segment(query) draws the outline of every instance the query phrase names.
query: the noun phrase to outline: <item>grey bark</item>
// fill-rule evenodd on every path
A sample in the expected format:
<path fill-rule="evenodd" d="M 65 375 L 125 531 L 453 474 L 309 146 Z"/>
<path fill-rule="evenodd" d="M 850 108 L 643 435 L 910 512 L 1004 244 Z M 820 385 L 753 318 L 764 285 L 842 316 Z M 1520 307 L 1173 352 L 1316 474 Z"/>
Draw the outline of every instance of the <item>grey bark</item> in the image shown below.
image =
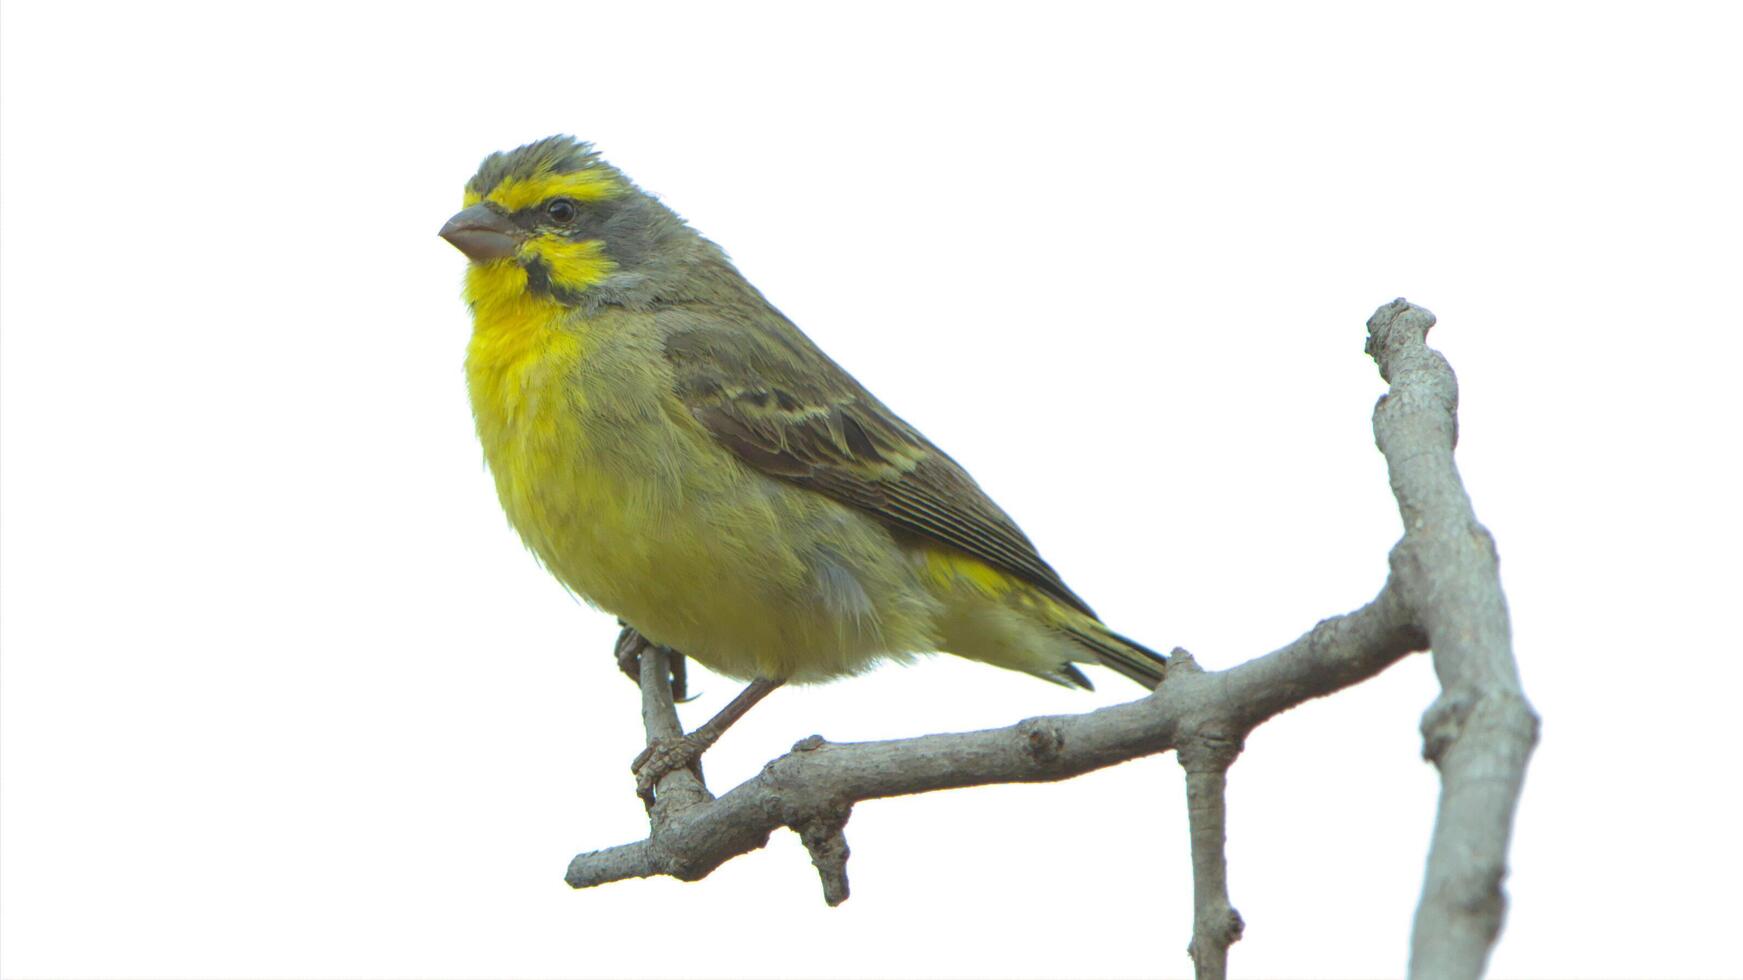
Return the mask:
<path fill-rule="evenodd" d="M 1392 387 L 1374 411 L 1374 428 L 1407 533 L 1392 555 L 1393 574 L 1430 644 L 1442 693 L 1423 718 L 1424 755 L 1440 769 L 1442 785 L 1422 896 L 1415 919 L 1410 966 L 1413 978 L 1465 978 L 1481 976 L 1504 919 L 1506 856 L 1526 765 L 1538 736 L 1539 720 L 1525 698 L 1511 647 L 1510 627 L 1493 538 L 1477 520 L 1455 465 L 1457 383 L 1445 358 L 1425 345 L 1425 334 L 1436 323 L 1432 313 L 1399 299 L 1379 309 L 1369 321 L 1368 349 Z"/>
<path fill-rule="evenodd" d="M 1391 553 L 1390 574 L 1375 600 L 1353 612 L 1327 619 L 1280 649 L 1223 671 L 1204 671 L 1183 651 L 1177 651 L 1166 681 L 1146 698 L 1081 714 L 1032 718 L 1004 728 L 876 742 L 835 744 L 813 735 L 717 800 L 689 769 L 669 773 L 656 787 L 647 839 L 574 857 L 565 877 L 576 889 L 656 874 L 697 881 L 731 858 L 762 847 L 777 827 L 798 831 L 819 872 L 827 902 L 837 904 L 848 896 L 845 827 L 854 802 L 979 784 L 1058 781 L 1131 759 L 1174 749 L 1186 774 L 1196 910 L 1190 952 L 1199 978 L 1225 977 L 1228 948 L 1243 925 L 1227 894 L 1224 825 L 1226 773 L 1252 729 L 1282 711 L 1365 680 L 1413 651 L 1431 647 L 1443 691 L 1423 720 L 1424 752 L 1442 772 L 1442 792 L 1412 944 L 1411 977 L 1480 977 L 1502 922 L 1505 863 L 1511 823 L 1538 723 L 1523 695 L 1512 657 L 1493 541 L 1475 519 L 1452 460 L 1457 389 L 1450 368 L 1423 340 L 1433 315 L 1398 299 L 1370 318 L 1368 348 L 1392 388 L 1375 409 L 1374 426 L 1404 523 L 1405 536 Z M 665 651 L 644 645 L 639 663 L 648 742 L 679 735 Z"/>
<path fill-rule="evenodd" d="M 1231 903 L 1227 890 L 1226 831 L 1226 775 L 1242 748 L 1242 738 L 1209 724 L 1198 729 L 1195 737 L 1181 742 L 1176 749 L 1177 760 L 1185 771 L 1194 886 L 1194 922 L 1188 954 L 1194 962 L 1196 975 L 1203 980 L 1223 980 L 1227 975 L 1228 946 L 1239 939 L 1245 924 Z M 1186 651 L 1177 648 L 1169 666 L 1171 676 L 1183 671 L 1202 672 Z"/>

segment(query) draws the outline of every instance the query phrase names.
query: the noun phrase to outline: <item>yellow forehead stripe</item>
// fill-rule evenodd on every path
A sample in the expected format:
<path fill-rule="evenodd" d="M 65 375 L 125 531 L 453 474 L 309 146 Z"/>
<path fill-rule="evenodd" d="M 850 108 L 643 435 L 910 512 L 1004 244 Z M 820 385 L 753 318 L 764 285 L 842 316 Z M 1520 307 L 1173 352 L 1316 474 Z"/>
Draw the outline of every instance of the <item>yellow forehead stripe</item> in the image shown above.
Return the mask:
<path fill-rule="evenodd" d="M 622 187 L 612 176 L 601 170 L 585 169 L 564 174 L 540 173 L 528 178 L 504 180 L 488 194 L 487 199 L 512 212 L 555 198 L 563 197 L 578 201 L 592 201 L 616 196 L 622 192 Z M 468 192 L 467 205 L 478 203 L 475 194 Z"/>

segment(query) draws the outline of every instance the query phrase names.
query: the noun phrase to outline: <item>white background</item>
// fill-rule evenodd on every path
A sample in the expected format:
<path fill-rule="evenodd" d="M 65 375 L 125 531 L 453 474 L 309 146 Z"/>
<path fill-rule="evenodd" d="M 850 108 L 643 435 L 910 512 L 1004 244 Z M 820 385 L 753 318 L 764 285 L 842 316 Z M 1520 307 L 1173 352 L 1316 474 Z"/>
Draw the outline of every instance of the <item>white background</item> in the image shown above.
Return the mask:
<path fill-rule="evenodd" d="M 1262 653 L 1374 595 L 1400 527 L 1368 422 L 1382 384 L 1362 349 L 1365 317 L 1398 294 L 1430 307 L 1462 386 L 1460 462 L 1479 514 L 1498 539 L 1525 685 L 1545 723 L 1519 817 L 1497 976 L 1737 975 L 1739 588 L 1739 22 L 1722 7 L 960 6 L 526 4 L 15 4 L 1 23 L 0 586 L 0 970 L 11 976 L 1137 976 L 1186 974 L 1190 891 L 1181 774 L 1166 756 L 1055 785 L 981 789 L 860 805 L 850 825 L 852 900 L 827 910 L 804 852 L 787 832 L 701 883 L 629 882 L 575 894 L 561 880 L 569 856 L 645 833 L 626 767 L 639 743 L 635 693 L 608 656 L 616 626 L 555 586 L 506 528 L 473 437 L 460 366 L 470 322 L 458 294 L 464 258 L 434 236 L 481 157 L 557 131 L 581 135 L 728 249 L 749 277 L 859 378 L 968 466 L 1114 628 L 1221 668 Z M 1415 728 L 1437 688 L 1427 658 L 1412 657 L 1373 682 L 1281 717 L 1254 734 L 1230 781 L 1232 889 L 1249 931 L 1232 953 L 1237 975 L 1398 975 L 1438 788 Z M 1135 697 L 1113 674 L 1087 696 L 945 657 L 827 687 L 780 691 L 708 756 L 711 782 L 724 791 L 805 734 L 852 741 L 993 725 Z M 690 725 L 724 703 L 734 685 L 702 674 Z"/>

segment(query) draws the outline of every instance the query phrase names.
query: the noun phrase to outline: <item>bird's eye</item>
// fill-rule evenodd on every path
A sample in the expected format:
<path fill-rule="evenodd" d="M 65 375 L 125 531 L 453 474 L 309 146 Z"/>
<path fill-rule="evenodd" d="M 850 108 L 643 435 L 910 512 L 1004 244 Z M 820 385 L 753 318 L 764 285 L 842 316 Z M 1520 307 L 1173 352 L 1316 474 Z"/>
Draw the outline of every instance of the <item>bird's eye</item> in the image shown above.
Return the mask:
<path fill-rule="evenodd" d="M 562 224 L 571 223 L 575 218 L 577 213 L 575 204 L 571 201 L 566 199 L 556 199 L 546 205 L 546 212 L 551 219 Z"/>

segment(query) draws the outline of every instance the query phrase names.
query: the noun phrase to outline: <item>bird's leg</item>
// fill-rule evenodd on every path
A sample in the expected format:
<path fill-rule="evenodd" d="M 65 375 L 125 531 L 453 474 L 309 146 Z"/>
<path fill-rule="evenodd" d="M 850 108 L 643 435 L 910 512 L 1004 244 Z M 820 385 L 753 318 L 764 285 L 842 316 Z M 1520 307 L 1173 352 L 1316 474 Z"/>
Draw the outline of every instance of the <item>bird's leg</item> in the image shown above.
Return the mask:
<path fill-rule="evenodd" d="M 638 795 L 651 806 L 655 785 L 667 774 L 686 766 L 695 768 L 700 779 L 699 757 L 719 739 L 721 735 L 759 702 L 785 682 L 758 677 L 711 719 L 692 732 L 676 738 L 656 739 L 635 758 L 630 767 L 637 778 Z"/>
<path fill-rule="evenodd" d="M 634 629 L 620 620 L 620 624 L 623 628 L 616 642 L 615 657 L 619 667 L 633 682 L 640 683 L 640 658 L 643 648 L 650 643 Z M 687 661 L 681 652 L 667 648 L 671 687 L 675 703 L 684 703 L 690 700 L 687 691 Z"/>

